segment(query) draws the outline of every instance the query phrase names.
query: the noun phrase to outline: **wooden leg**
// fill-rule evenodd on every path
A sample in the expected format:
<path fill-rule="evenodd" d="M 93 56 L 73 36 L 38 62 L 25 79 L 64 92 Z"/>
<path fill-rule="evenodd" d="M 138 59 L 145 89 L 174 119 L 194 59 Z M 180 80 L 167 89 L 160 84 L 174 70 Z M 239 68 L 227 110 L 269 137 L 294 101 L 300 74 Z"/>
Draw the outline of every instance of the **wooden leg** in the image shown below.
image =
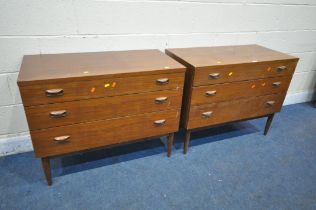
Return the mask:
<path fill-rule="evenodd" d="M 170 157 L 172 152 L 173 141 L 174 137 L 174 133 L 170 133 L 168 136 L 168 152 L 167 156 Z"/>
<path fill-rule="evenodd" d="M 41 158 L 42 164 L 42 165 L 44 172 L 47 182 L 47 183 L 49 186 L 52 185 L 52 178 L 51 173 L 50 160 L 47 156 L 46 158 Z"/>
<path fill-rule="evenodd" d="M 264 135 L 267 135 L 268 132 L 272 122 L 274 116 L 274 112 L 273 114 L 269 115 L 267 120 L 266 123 L 264 133 Z"/>
<path fill-rule="evenodd" d="M 184 154 L 186 154 L 187 153 L 189 144 L 191 131 L 190 130 L 186 130 L 185 132 L 184 145 Z"/>

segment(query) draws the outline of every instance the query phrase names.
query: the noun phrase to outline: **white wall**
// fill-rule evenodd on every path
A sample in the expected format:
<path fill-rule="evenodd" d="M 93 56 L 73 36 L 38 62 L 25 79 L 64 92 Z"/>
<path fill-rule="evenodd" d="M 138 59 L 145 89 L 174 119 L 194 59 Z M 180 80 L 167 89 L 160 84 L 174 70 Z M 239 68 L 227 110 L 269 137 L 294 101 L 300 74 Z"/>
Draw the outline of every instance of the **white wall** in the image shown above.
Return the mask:
<path fill-rule="evenodd" d="M 172 47 L 206 46 L 256 43 L 300 57 L 300 61 L 290 87 L 286 102 L 287 104 L 301 102 L 310 100 L 315 87 L 316 75 L 316 0 L 176 0 L 172 1 L 102 0 L 87 1 L 81 0 L 0 0 L 0 155 L 30 150 L 31 146 L 28 134 L 28 129 L 18 89 L 16 83 L 17 74 L 24 54 L 120 50 L 157 48 L 162 50 Z"/>

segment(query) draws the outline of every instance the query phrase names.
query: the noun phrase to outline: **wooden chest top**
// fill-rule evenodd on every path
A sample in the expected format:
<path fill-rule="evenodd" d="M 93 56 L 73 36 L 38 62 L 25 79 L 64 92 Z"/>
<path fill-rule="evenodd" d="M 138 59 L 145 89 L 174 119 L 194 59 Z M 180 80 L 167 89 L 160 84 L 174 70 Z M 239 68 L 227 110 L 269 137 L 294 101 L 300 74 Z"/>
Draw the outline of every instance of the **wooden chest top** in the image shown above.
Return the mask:
<path fill-rule="evenodd" d="M 175 55 L 185 63 L 196 68 L 197 67 L 217 66 L 237 64 L 250 63 L 264 62 L 269 61 L 294 60 L 298 60 L 298 58 L 276 51 L 257 45 L 240 45 L 236 46 L 230 46 L 208 47 L 182 48 L 175 48 L 166 50 L 167 54 L 169 52 Z"/>
<path fill-rule="evenodd" d="M 116 51 L 104 52 L 82 53 L 51 54 L 33 55 L 28 55 L 24 56 L 18 80 L 19 86 L 41 83 L 48 80 L 53 81 L 61 79 L 67 81 L 81 80 L 84 78 L 105 78 L 113 76 L 119 77 L 142 75 L 158 73 L 166 73 L 172 69 L 172 73 L 181 72 L 185 69 L 185 67 L 158 50 L 132 50 L 130 51 Z"/>

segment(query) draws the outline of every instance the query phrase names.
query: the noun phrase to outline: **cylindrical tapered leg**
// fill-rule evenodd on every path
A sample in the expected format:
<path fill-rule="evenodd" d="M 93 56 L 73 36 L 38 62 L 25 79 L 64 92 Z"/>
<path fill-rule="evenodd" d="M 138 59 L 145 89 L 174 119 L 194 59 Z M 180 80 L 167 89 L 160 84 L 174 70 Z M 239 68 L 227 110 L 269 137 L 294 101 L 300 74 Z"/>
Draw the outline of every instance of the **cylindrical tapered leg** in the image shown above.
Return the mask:
<path fill-rule="evenodd" d="M 49 186 L 52 185 L 52 178 L 51 173 L 50 160 L 47 156 L 46 158 L 41 158 L 42 164 L 42 165 L 44 172 L 47 182 L 47 183 Z"/>
<path fill-rule="evenodd" d="M 267 120 L 266 123 L 264 133 L 264 135 L 267 135 L 268 132 L 272 122 L 274 116 L 274 112 L 273 114 L 269 115 Z"/>
<path fill-rule="evenodd" d="M 184 154 L 186 154 L 187 153 L 189 144 L 191 131 L 190 130 L 186 130 L 185 132 L 184 145 Z"/>
<path fill-rule="evenodd" d="M 167 154 L 169 158 L 171 156 L 173 143 L 174 135 L 174 133 L 170 133 L 169 135 L 168 133 L 168 154 Z"/>

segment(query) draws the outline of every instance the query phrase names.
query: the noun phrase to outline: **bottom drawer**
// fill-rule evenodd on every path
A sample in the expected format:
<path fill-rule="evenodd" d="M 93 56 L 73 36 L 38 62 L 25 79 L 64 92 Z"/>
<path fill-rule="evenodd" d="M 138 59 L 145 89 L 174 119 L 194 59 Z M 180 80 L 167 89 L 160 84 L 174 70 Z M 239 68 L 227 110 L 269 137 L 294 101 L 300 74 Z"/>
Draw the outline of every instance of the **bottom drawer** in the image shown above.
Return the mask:
<path fill-rule="evenodd" d="M 107 120 L 103 120 L 87 123 L 83 123 L 74 125 L 64 126 L 40 130 L 32 131 L 31 132 L 32 141 L 35 153 L 38 157 L 42 157 L 53 156 L 78 151 L 100 147 L 149 137 L 162 135 L 177 131 L 179 126 L 179 110 L 170 110 L 168 111 L 158 112 L 147 114 L 138 115 Z"/>
<path fill-rule="evenodd" d="M 222 102 L 198 106 L 192 106 L 190 110 L 189 117 L 186 128 L 189 129 L 219 124 L 227 122 L 245 119 L 269 114 L 280 111 L 286 94 L 272 94 L 274 95 L 261 96 L 238 100 Z"/>

